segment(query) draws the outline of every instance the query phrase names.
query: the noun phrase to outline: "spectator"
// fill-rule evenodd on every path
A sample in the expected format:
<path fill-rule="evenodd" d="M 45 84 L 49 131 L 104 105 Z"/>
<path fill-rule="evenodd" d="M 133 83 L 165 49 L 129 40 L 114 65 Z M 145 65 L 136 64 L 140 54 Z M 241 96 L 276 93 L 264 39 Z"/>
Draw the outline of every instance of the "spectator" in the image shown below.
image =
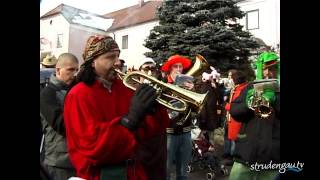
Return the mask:
<path fill-rule="evenodd" d="M 41 63 L 44 69 L 45 68 L 55 68 L 57 61 L 56 57 L 55 56 L 47 55 L 43 60 Z"/>
<path fill-rule="evenodd" d="M 67 151 L 66 141 L 65 136 L 65 127 L 63 117 L 63 107 L 65 95 L 70 86 L 73 82 L 75 78 L 75 75 L 78 70 L 79 65 L 78 60 L 73 54 L 68 53 L 64 53 L 59 56 L 56 66 L 55 70 L 56 69 L 55 73 L 51 75 L 50 80 L 47 86 L 41 91 L 40 96 L 40 110 L 42 126 L 44 130 L 44 146 L 45 150 L 44 159 L 44 163 L 50 175 L 53 180 L 65 180 L 70 177 L 75 175 L 75 171 L 69 159 L 69 155 Z"/>

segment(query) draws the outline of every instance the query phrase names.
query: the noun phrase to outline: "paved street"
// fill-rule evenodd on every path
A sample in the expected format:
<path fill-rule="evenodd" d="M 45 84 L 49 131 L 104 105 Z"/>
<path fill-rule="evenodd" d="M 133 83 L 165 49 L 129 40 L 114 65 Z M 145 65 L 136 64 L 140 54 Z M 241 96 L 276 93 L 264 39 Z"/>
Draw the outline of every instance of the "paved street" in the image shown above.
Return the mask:
<path fill-rule="evenodd" d="M 188 179 L 191 180 L 205 180 L 207 179 L 207 175 L 208 171 L 204 170 L 197 170 L 199 171 L 191 172 Z M 223 176 L 219 174 L 219 176 L 218 174 L 215 180 L 228 180 L 228 176 Z M 231 167 L 228 169 L 231 170 Z"/>
<path fill-rule="evenodd" d="M 201 170 L 197 168 L 195 168 L 189 175 L 188 180 L 207 180 L 207 174 L 209 171 L 208 169 L 204 170 Z M 228 180 L 228 177 L 230 176 L 224 176 L 219 173 L 218 174 L 217 172 L 216 177 L 214 180 Z M 228 171 L 230 174 L 231 167 L 232 166 L 227 166 Z M 175 177 L 172 177 L 174 178 L 170 178 L 173 180 L 175 180 Z"/>

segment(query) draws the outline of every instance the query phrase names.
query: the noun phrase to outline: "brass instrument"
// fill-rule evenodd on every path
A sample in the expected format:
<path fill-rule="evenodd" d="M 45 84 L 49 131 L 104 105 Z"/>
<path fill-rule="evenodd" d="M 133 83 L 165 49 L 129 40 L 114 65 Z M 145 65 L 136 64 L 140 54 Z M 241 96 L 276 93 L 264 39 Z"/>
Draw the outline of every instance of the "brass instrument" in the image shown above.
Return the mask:
<path fill-rule="evenodd" d="M 209 65 L 205 58 L 202 56 L 198 54 L 196 56 L 196 60 L 193 66 L 186 74 L 186 75 L 193 76 L 194 76 L 194 77 L 199 75 L 205 70 L 209 67 Z"/>
<path fill-rule="evenodd" d="M 126 74 L 116 69 L 115 70 L 118 74 L 118 75 L 123 82 L 125 86 L 133 90 L 136 90 L 136 86 L 135 88 L 133 84 L 129 84 L 133 82 L 136 83 L 141 84 L 140 80 L 139 82 L 140 77 L 141 77 L 150 81 L 150 85 L 157 90 L 158 97 L 156 98 L 157 102 L 174 111 L 183 112 L 187 110 L 189 106 L 193 108 L 196 112 L 200 112 L 202 109 L 205 102 L 207 98 L 208 93 L 202 94 L 196 93 L 177 86 L 172 84 L 166 83 L 163 82 L 153 77 L 139 71 L 133 71 Z M 180 101 L 184 105 L 180 108 L 173 107 L 169 102 L 171 101 L 169 100 L 165 100 L 166 98 L 168 99 L 168 98 L 172 100 L 174 99 Z M 134 76 L 138 77 L 137 79 L 133 78 Z"/>
<path fill-rule="evenodd" d="M 254 110 L 256 116 L 262 119 L 266 119 L 270 117 L 270 116 L 273 112 L 273 108 L 270 106 L 270 102 L 262 96 L 263 93 L 265 89 L 271 89 L 274 91 L 279 91 L 279 88 L 276 79 L 272 79 L 264 80 L 266 79 L 262 80 L 259 80 L 254 82 L 253 87 L 254 85 L 254 92 L 253 97 L 249 100 L 248 105 L 249 108 L 253 110 Z"/>

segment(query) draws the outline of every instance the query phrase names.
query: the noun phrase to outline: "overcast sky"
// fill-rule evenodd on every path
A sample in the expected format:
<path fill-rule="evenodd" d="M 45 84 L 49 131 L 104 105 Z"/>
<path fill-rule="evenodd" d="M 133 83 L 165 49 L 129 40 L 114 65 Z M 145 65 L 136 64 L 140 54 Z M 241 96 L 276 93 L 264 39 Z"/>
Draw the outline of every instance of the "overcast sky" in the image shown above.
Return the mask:
<path fill-rule="evenodd" d="M 76 8 L 85 10 L 94 13 L 102 15 L 110 12 L 125 8 L 133 5 L 138 4 L 139 0 L 41 0 L 40 7 L 40 16 L 41 16 L 49 11 L 53 9 L 62 3 L 72 6 Z"/>

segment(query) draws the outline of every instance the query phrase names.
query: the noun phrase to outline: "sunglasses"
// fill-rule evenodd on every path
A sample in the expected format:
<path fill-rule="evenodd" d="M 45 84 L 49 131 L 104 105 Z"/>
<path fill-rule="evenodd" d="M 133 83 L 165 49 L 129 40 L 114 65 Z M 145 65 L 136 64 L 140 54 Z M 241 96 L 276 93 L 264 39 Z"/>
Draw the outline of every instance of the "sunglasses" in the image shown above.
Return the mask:
<path fill-rule="evenodd" d="M 145 72 L 152 71 L 153 72 L 157 70 L 158 69 L 154 66 L 147 66 L 140 69 Z"/>

